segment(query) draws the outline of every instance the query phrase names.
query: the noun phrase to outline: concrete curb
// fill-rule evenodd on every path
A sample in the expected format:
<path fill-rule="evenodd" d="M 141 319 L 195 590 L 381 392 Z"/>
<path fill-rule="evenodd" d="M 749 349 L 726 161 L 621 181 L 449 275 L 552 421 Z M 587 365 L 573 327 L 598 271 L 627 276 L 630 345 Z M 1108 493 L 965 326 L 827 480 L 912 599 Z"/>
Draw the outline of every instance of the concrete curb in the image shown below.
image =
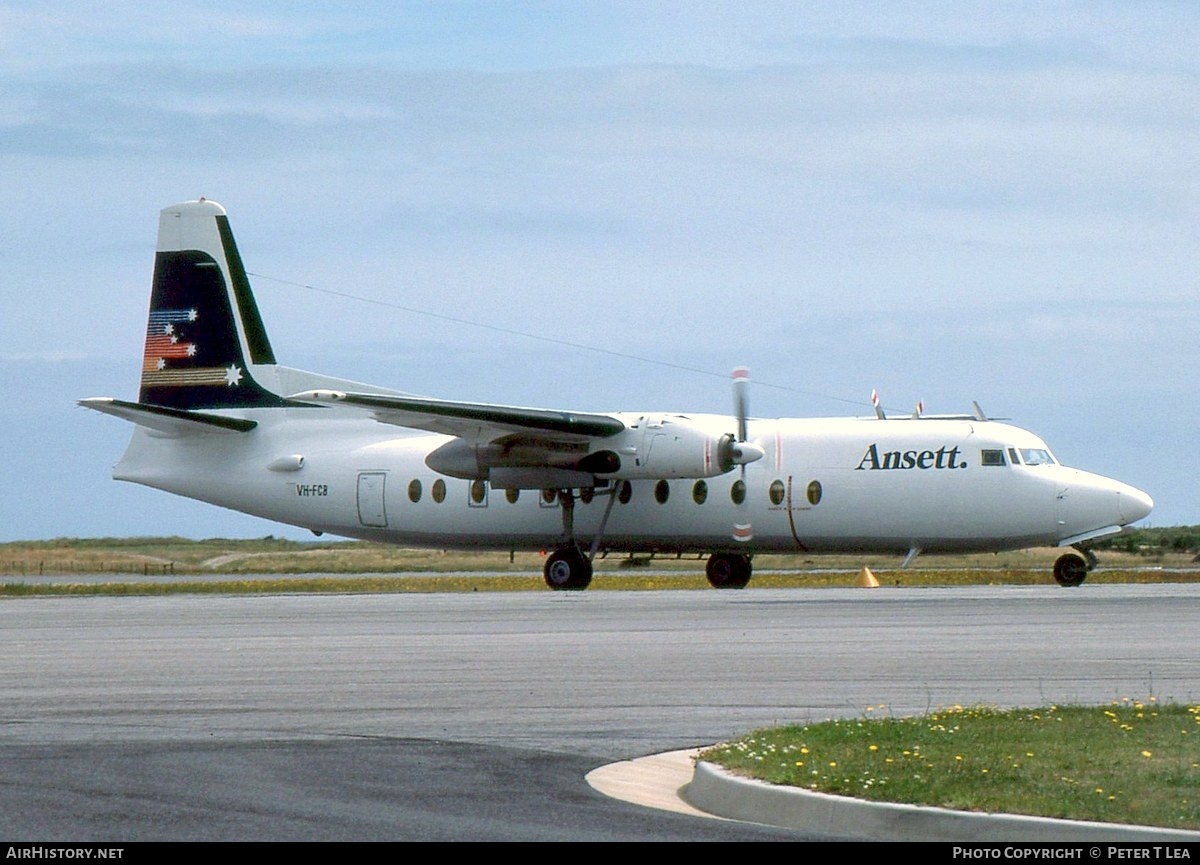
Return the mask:
<path fill-rule="evenodd" d="M 870 802 L 795 788 L 777 786 L 736 776 L 715 764 L 697 761 L 691 781 L 679 792 L 683 799 L 698 809 L 722 817 L 808 831 L 821 835 L 882 841 L 1033 842 L 1142 842 L 1159 841 L 1200 842 L 1200 832 L 1014 815 L 962 812 L 939 808 Z M 692 752 L 674 752 L 690 760 Z"/>

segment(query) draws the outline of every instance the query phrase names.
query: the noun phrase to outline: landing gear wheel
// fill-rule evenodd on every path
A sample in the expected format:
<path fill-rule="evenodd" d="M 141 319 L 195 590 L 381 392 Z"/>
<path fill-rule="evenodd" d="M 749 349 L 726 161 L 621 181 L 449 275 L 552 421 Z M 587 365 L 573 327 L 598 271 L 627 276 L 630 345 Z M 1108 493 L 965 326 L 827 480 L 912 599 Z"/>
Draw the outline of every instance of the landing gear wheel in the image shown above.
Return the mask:
<path fill-rule="evenodd" d="M 709 582 L 714 588 L 725 589 L 737 589 L 744 588 L 748 583 L 751 577 L 752 569 L 751 561 L 749 556 L 737 554 L 713 554 L 708 559 L 706 566 L 706 575 Z"/>
<path fill-rule="evenodd" d="M 546 584 L 553 590 L 582 590 L 587 588 L 591 581 L 593 572 L 592 564 L 578 547 L 564 547 L 555 551 L 548 556 L 544 566 L 544 576 Z"/>
<path fill-rule="evenodd" d="M 1083 583 L 1087 576 L 1089 569 L 1086 561 L 1079 555 L 1071 553 L 1062 556 L 1056 560 L 1053 571 L 1055 580 L 1063 587 L 1076 587 Z"/>

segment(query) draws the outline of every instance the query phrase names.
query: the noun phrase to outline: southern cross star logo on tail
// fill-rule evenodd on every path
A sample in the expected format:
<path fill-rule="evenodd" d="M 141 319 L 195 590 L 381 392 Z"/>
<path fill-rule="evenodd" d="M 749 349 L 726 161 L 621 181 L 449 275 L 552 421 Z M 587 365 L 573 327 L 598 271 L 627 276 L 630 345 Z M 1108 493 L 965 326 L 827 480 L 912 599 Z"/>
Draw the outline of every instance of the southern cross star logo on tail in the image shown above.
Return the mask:
<path fill-rule="evenodd" d="M 203 356 L 198 343 L 189 337 L 199 329 L 200 313 L 193 307 L 186 309 L 160 309 L 151 311 L 148 320 L 141 382 L 143 387 L 224 386 L 236 386 L 242 380 L 242 370 L 235 365 L 223 366 L 199 365 L 196 360 L 198 355 Z"/>

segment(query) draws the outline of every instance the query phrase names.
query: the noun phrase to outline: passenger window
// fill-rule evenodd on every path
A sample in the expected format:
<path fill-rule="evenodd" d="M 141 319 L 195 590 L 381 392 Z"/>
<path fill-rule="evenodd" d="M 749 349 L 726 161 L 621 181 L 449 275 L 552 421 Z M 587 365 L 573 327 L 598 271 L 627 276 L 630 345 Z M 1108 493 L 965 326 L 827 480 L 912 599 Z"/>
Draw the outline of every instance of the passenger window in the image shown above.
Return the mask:
<path fill-rule="evenodd" d="M 505 491 L 506 498 L 509 503 L 514 504 L 518 501 L 520 492 L 520 490 L 515 488 L 510 488 Z"/>
<path fill-rule="evenodd" d="M 433 484 L 431 493 L 435 502 L 440 503 L 444 501 L 446 494 L 446 486 L 445 481 L 439 478 Z"/>
<path fill-rule="evenodd" d="M 1003 449 L 981 449 L 981 465 L 986 466 L 1002 466 L 1006 465 L 1005 455 Z"/>
<path fill-rule="evenodd" d="M 768 492 L 771 503 L 776 506 L 780 505 L 784 499 L 785 491 L 784 483 L 781 480 L 777 479 L 770 484 Z"/>
<path fill-rule="evenodd" d="M 622 482 L 621 486 L 618 493 L 618 501 L 622 504 L 626 504 L 630 501 L 632 493 L 631 483 L 627 480 Z"/>
<path fill-rule="evenodd" d="M 703 480 L 697 480 L 693 486 L 692 494 L 694 502 L 698 505 L 704 504 L 707 498 L 707 483 Z"/>
<path fill-rule="evenodd" d="M 730 490 L 731 499 L 733 503 L 739 505 L 744 502 L 746 494 L 746 484 L 740 479 L 733 483 Z"/>
<path fill-rule="evenodd" d="M 664 479 L 657 481 L 655 489 L 655 499 L 660 504 L 664 504 L 668 501 L 670 493 L 669 483 Z"/>
<path fill-rule="evenodd" d="M 822 500 L 823 490 L 821 483 L 817 480 L 813 480 L 809 484 L 806 491 L 807 498 L 811 505 L 816 506 Z"/>
<path fill-rule="evenodd" d="M 482 505 L 486 502 L 487 488 L 486 483 L 480 479 L 475 479 L 470 486 L 469 491 L 471 503 L 475 505 Z"/>
<path fill-rule="evenodd" d="M 419 479 L 413 479 L 408 486 L 408 496 L 411 502 L 416 503 L 420 501 L 422 493 L 422 485 Z"/>

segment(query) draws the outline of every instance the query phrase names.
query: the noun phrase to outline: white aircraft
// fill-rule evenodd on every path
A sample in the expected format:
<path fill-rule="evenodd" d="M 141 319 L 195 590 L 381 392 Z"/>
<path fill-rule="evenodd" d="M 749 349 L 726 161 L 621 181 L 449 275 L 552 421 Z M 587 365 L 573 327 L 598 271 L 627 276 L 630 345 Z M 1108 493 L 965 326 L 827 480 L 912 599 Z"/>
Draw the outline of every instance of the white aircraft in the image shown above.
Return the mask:
<path fill-rule="evenodd" d="M 881 408 L 868 418 L 747 419 L 745 370 L 734 372 L 734 416 L 653 411 L 593 413 L 435 400 L 284 367 L 276 362 L 223 207 L 201 198 L 162 210 L 138 401 L 103 398 L 81 399 L 81 405 L 134 422 L 136 430 L 112 476 L 321 533 L 428 548 L 547 550 L 544 578 L 552 589 L 585 589 L 596 554 L 707 554 L 707 578 L 716 587 L 740 588 L 748 583 L 754 553 L 896 553 L 907 566 L 918 553 L 993 551 L 1051 545 L 1077 549 L 1058 558 L 1053 573 L 1060 585 L 1078 586 L 1097 562 L 1085 543 L 1114 534 L 1151 512 L 1150 496 L 1119 481 L 1060 465 L 1042 440 L 1024 429 L 989 420 L 977 406 L 970 415 L 885 417 Z"/>

